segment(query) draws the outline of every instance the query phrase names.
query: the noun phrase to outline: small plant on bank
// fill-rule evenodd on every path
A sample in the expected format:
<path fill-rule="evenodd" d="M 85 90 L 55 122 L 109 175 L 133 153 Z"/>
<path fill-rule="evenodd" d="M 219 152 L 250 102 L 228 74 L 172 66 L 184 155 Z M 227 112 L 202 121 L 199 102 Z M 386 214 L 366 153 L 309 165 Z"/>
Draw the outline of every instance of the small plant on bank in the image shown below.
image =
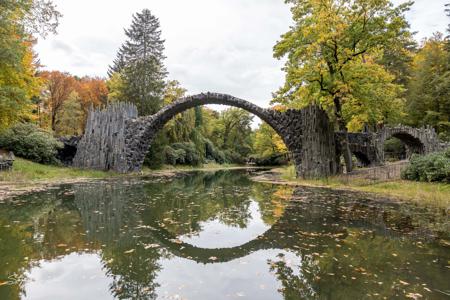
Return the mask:
<path fill-rule="evenodd" d="M 429 182 L 441 182 L 450 183 L 450 148 L 446 150 L 446 151 L 428 154 L 423 156 L 419 155 L 413 155 L 408 166 L 402 173 L 402 179 Z"/>
<path fill-rule="evenodd" d="M 51 164 L 55 164 L 59 162 L 56 158 L 57 150 L 63 146 L 62 144 L 53 137 L 51 133 L 36 126 L 30 123 L 19 123 L 0 133 L 0 148 L 2 148 L 13 152 L 16 156 L 28 159 L 38 163 Z"/>

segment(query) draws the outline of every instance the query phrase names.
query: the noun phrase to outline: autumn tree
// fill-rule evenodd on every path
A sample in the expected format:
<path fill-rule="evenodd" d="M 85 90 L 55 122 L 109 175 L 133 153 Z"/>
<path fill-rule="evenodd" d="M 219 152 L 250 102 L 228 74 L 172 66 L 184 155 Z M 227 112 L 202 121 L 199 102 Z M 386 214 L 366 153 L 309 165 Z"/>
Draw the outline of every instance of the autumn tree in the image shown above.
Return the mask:
<path fill-rule="evenodd" d="M 422 47 L 414 58 L 412 66 L 412 74 L 408 85 L 407 104 L 407 110 L 411 125 L 418 126 L 431 125 L 437 130 L 442 138 L 446 139 L 450 139 L 450 53 L 446 48 L 447 42 L 440 33 L 436 33 L 432 38 L 425 40 Z"/>
<path fill-rule="evenodd" d="M 396 106 L 402 101 L 397 96 L 402 92 L 394 81 L 395 77 L 391 75 L 376 62 L 383 56 L 383 51 L 397 45 L 398 41 L 403 41 L 410 35 L 404 14 L 413 3 L 408 2 L 396 7 L 388 0 L 285 0 L 291 6 L 292 15 L 295 23 L 288 32 L 284 34 L 274 47 L 274 56 L 278 58 L 287 57 L 285 68 L 286 74 L 286 83 L 277 93 L 274 101 L 291 106 L 304 106 L 311 103 L 317 103 L 326 109 L 332 108 L 334 117 L 340 130 L 344 132 L 343 148 L 347 172 L 352 170 L 351 154 L 348 143 L 348 123 L 359 124 L 363 122 L 382 122 L 392 103 Z"/>
<path fill-rule="evenodd" d="M 284 154 L 288 152 L 286 147 L 283 141 L 279 135 L 275 131 L 271 126 L 266 123 L 261 123 L 259 127 L 256 130 L 254 136 L 254 146 L 253 144 L 254 153 L 259 157 L 268 157 L 276 155 Z"/>
<path fill-rule="evenodd" d="M 133 17 L 132 23 L 129 29 L 125 30 L 127 40 L 121 47 L 108 73 L 112 77 L 115 73 L 119 73 L 123 83 L 120 88 L 120 92 L 121 100 L 136 104 L 140 115 L 147 115 L 155 113 L 161 108 L 163 100 L 165 79 L 167 73 L 163 62 L 164 58 L 164 40 L 161 39 L 161 33 L 159 20 L 148 9 L 144 9 L 141 13 L 136 13 Z"/>
<path fill-rule="evenodd" d="M 104 79 L 97 77 L 91 77 L 85 76 L 77 81 L 75 85 L 75 89 L 77 93 L 83 112 L 82 127 L 84 130 L 85 123 L 89 110 L 92 108 L 103 106 L 107 104 L 108 100 L 108 88 Z"/>
<path fill-rule="evenodd" d="M 60 14 L 56 10 L 51 1 L 30 0 L 26 1 L 6 0 L 0 2 L 0 130 L 21 119 L 28 119 L 27 113 L 30 112 L 31 98 L 38 95 L 41 82 L 35 75 L 38 65 L 37 60 L 32 48 L 35 42 L 34 34 L 38 34 L 44 36 L 49 32 L 55 32 Z"/>
<path fill-rule="evenodd" d="M 49 109 L 50 116 L 51 128 L 55 132 L 57 124 L 58 120 L 57 117 L 63 106 L 64 102 L 68 99 L 70 95 L 75 89 L 76 85 L 76 81 L 70 74 L 57 71 L 46 71 L 41 73 L 41 77 L 46 81 L 46 87 L 44 92 L 46 99 L 47 105 Z"/>

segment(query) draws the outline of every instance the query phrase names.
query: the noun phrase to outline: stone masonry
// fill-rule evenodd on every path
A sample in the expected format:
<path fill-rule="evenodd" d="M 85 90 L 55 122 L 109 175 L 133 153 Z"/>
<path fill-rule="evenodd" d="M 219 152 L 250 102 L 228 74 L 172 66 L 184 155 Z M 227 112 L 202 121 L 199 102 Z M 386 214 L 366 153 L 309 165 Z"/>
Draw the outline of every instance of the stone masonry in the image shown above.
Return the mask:
<path fill-rule="evenodd" d="M 306 178 L 313 178 L 329 176 L 338 173 L 338 165 L 335 152 L 336 148 L 333 129 L 328 120 L 326 113 L 317 106 L 311 106 L 301 110 L 289 110 L 282 112 L 271 109 L 264 109 L 247 101 L 229 95 L 216 93 L 204 93 L 182 98 L 164 107 L 156 114 L 137 118 L 136 108 L 129 104 L 112 104 L 102 111 L 98 110 L 91 113 L 88 120 L 85 134 L 81 140 L 73 163 L 75 167 L 99 169 L 104 170 L 113 170 L 123 173 L 140 171 L 146 154 L 156 133 L 163 128 L 166 123 L 176 115 L 186 110 L 200 105 L 211 104 L 217 104 L 237 107 L 245 110 L 257 116 L 270 125 L 282 138 L 293 157 L 298 176 Z"/>

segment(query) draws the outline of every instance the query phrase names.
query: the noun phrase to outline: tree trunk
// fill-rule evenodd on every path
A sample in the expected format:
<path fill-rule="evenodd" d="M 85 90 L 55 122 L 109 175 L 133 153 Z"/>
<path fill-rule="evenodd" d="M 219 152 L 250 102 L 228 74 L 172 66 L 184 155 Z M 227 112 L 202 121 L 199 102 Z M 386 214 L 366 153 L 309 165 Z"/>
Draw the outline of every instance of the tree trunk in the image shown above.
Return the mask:
<path fill-rule="evenodd" d="M 54 133 L 56 130 L 56 113 L 54 110 L 51 115 L 51 128 Z"/>
<path fill-rule="evenodd" d="M 334 98 L 335 110 L 335 114 L 338 124 L 340 132 L 341 130 L 344 134 L 344 138 L 341 142 L 342 147 L 342 151 L 344 158 L 347 173 L 352 171 L 353 167 L 352 162 L 352 154 L 350 150 L 349 143 L 348 132 L 345 121 L 342 116 L 342 109 L 340 100 L 339 96 Z"/>

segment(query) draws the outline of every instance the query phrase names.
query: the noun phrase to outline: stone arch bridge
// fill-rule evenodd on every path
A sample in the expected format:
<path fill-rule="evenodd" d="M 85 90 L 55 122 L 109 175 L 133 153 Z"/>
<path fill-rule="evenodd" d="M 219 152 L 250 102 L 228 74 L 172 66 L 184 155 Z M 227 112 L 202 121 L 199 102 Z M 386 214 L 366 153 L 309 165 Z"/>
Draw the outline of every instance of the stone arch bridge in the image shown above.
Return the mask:
<path fill-rule="evenodd" d="M 272 109 L 265 109 L 249 102 L 229 95 L 216 93 L 204 93 L 182 98 L 164 107 L 155 114 L 138 118 L 136 109 L 132 104 L 120 103 L 112 104 L 104 110 L 98 110 L 91 112 L 88 118 L 85 134 L 80 141 L 73 163 L 75 167 L 99 169 L 104 170 L 113 170 L 124 173 L 140 171 L 146 154 L 154 137 L 164 126 L 168 121 L 178 114 L 186 110 L 200 105 L 213 104 L 227 105 L 243 109 L 257 116 L 271 126 L 282 138 L 291 153 L 299 175 L 303 177 L 320 177 L 332 175 L 338 173 L 338 165 L 335 152 L 336 147 L 333 129 L 325 112 L 317 106 L 311 106 L 301 110 L 290 109 L 282 112 Z"/>
<path fill-rule="evenodd" d="M 92 111 L 88 117 L 85 133 L 78 145 L 77 150 L 73 163 L 74 167 L 107 170 L 112 170 L 123 173 L 140 171 L 146 154 L 154 137 L 170 119 L 186 110 L 200 105 L 213 104 L 227 105 L 243 109 L 257 116 L 273 128 L 281 137 L 292 155 L 298 176 L 305 178 L 325 177 L 336 174 L 341 170 L 340 163 L 342 133 L 335 133 L 325 111 L 316 106 L 310 106 L 303 109 L 289 109 L 283 112 L 272 109 L 262 108 L 250 102 L 225 94 L 214 93 L 210 92 L 182 98 L 164 107 L 154 115 L 138 117 L 136 108 L 133 104 L 121 103 L 110 104 L 106 109 Z M 442 149 L 436 134 L 432 128 L 423 128 L 419 129 L 402 126 L 391 128 L 386 128 L 376 133 L 349 133 L 350 148 L 356 157 L 366 165 L 378 165 L 383 163 L 384 159 L 383 145 L 386 140 L 391 137 L 399 137 L 414 152 L 424 154 Z"/>
<path fill-rule="evenodd" d="M 368 166 L 373 166 L 382 165 L 385 160 L 384 143 L 391 138 L 396 138 L 405 144 L 406 147 L 409 154 L 415 153 L 418 154 L 427 154 L 445 149 L 449 145 L 446 145 L 440 141 L 433 127 L 427 127 L 417 128 L 401 125 L 392 127 L 385 127 L 376 132 L 349 133 L 349 140 L 350 150 L 363 165 Z M 338 140 L 343 138 L 342 133 L 337 132 L 336 135 Z"/>

